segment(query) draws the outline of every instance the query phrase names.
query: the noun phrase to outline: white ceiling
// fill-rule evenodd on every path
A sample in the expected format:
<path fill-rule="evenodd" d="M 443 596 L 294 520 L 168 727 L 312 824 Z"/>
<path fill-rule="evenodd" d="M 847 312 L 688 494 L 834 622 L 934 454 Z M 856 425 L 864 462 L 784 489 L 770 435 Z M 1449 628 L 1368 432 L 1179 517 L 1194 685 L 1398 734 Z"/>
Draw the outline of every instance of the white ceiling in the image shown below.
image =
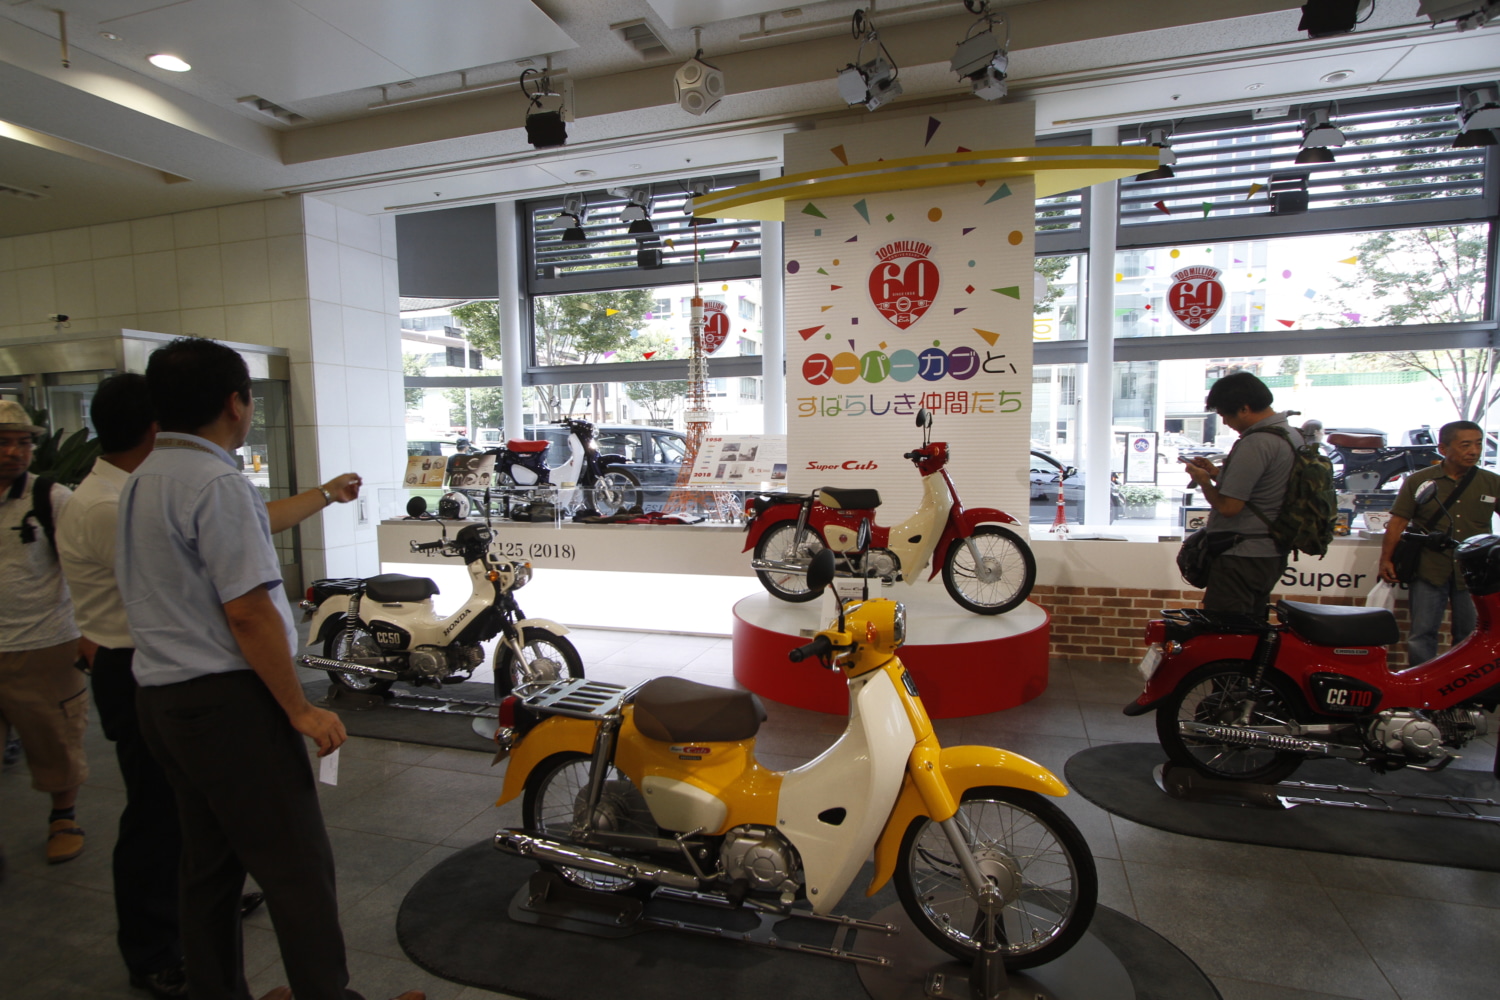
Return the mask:
<path fill-rule="evenodd" d="M 784 6 L 761 0 L 88 0 L 0 0 L 0 122 L 8 121 L 121 159 L 87 158 L 0 137 L 0 182 L 47 194 L 35 203 L 0 197 L 0 235 L 48 230 L 307 191 L 365 212 L 405 211 L 582 186 L 775 166 L 783 132 L 844 111 L 832 78 L 855 52 L 847 28 L 855 0 Z M 1034 0 L 1012 4 L 1011 96 L 1036 101 L 1038 133 L 1215 111 L 1494 80 L 1500 27 L 1460 34 L 1417 17 L 1417 0 L 1384 0 L 1355 34 L 1311 42 L 1297 32 L 1295 0 L 1152 0 Z M 971 100 L 946 67 L 954 44 L 972 22 L 957 0 L 882 0 L 876 11 L 883 38 L 900 66 L 908 104 Z M 577 119 L 562 150 L 533 151 L 520 128 L 526 105 L 513 84 L 523 66 L 548 63 L 570 82 Z M 693 25 L 702 24 L 706 57 L 725 71 L 730 95 L 708 116 L 693 119 L 674 104 L 671 72 L 693 52 Z M 671 53 L 648 61 L 615 28 L 643 20 Z M 195 65 L 191 73 L 169 74 L 144 63 L 146 54 L 172 50 Z M 254 94 L 306 118 L 292 125 L 260 113 L 242 100 Z M 60 65 L 57 5 L 68 10 L 71 67 Z M 1336 86 L 1321 80 L 1336 69 L 1354 73 Z M 166 184 L 162 172 L 188 180 Z"/>

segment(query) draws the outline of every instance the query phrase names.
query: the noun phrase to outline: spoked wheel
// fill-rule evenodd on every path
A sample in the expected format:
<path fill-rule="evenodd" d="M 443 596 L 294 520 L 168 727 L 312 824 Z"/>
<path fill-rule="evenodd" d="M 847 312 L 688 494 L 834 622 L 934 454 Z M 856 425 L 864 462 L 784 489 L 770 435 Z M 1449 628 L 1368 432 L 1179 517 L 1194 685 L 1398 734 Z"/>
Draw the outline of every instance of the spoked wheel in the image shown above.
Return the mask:
<path fill-rule="evenodd" d="M 627 470 L 616 467 L 600 475 L 594 486 L 585 491 L 584 498 L 586 505 L 598 511 L 601 515 L 609 516 L 634 507 L 640 508 L 644 498 L 640 483 L 636 476 Z"/>
<path fill-rule="evenodd" d="M 542 628 L 530 626 L 522 632 L 523 656 L 518 658 L 513 648 L 502 638 L 496 648 L 493 664 L 495 693 L 498 701 L 513 692 L 523 695 L 532 690 L 562 679 L 585 677 L 580 655 L 569 639 Z"/>
<path fill-rule="evenodd" d="M 1188 766 L 1210 777 L 1272 784 L 1287 778 L 1304 759 L 1299 754 L 1258 747 L 1232 745 L 1183 735 L 1178 728 L 1182 720 L 1231 726 L 1238 718 L 1251 689 L 1252 664 L 1244 661 L 1223 661 L 1203 666 L 1187 676 L 1157 709 L 1157 729 L 1159 741 L 1173 763 Z M 1279 677 L 1268 672 L 1256 692 L 1256 707 L 1248 721 L 1251 727 L 1286 727 L 1295 723 L 1292 700 Z"/>
<path fill-rule="evenodd" d="M 590 758 L 582 753 L 566 752 L 557 754 L 540 763 L 527 778 L 522 803 L 523 826 L 531 832 L 561 839 L 571 839 L 574 827 L 582 821 L 588 797 Z M 595 817 L 595 826 L 615 832 L 655 837 L 658 831 L 640 794 L 619 771 L 611 766 Z M 563 866 L 543 864 L 544 869 L 554 871 L 574 885 L 596 891 L 616 893 L 638 889 L 649 893 L 653 887 L 640 885 L 629 879 Z"/>
<path fill-rule="evenodd" d="M 990 615 L 1005 613 L 1019 606 L 1031 592 L 1036 578 L 1035 560 L 1027 544 L 1011 531 L 996 525 L 987 524 L 976 527 L 970 539 L 959 539 L 951 545 L 944 561 L 942 576 L 945 587 L 956 603 L 973 613 Z"/>
<path fill-rule="evenodd" d="M 1076 943 L 1091 922 L 1097 898 L 1097 876 L 1093 858 L 1080 832 L 1059 808 L 1035 793 L 1010 788 L 985 787 L 966 791 L 955 818 L 980 871 L 1000 894 L 997 938 L 1007 969 L 1025 969 L 1054 960 Z M 897 862 L 896 889 L 905 910 L 926 937 L 961 960 L 973 960 L 984 942 L 986 915 L 967 887 L 959 861 L 943 828 L 925 816 L 914 820 L 904 836 Z"/>
<path fill-rule="evenodd" d="M 341 616 L 329 620 L 324 629 L 323 656 L 329 659 L 344 659 L 358 657 L 376 657 L 384 655 L 373 636 L 366 628 L 363 622 L 357 623 L 351 643 L 345 627 L 345 618 Z M 394 682 L 357 675 L 347 675 L 331 670 L 326 672 L 332 684 L 350 691 L 381 695 L 389 691 Z"/>
<path fill-rule="evenodd" d="M 797 563 L 804 567 L 810 565 L 812 556 L 824 547 L 816 533 L 809 529 L 803 529 L 799 538 L 795 521 L 786 521 L 771 527 L 761 538 L 754 551 L 755 558 L 784 563 Z M 773 596 L 788 602 L 801 603 L 817 599 L 819 593 L 808 588 L 806 582 L 806 568 L 801 572 L 782 570 L 757 570 L 757 575 L 763 585 Z"/>

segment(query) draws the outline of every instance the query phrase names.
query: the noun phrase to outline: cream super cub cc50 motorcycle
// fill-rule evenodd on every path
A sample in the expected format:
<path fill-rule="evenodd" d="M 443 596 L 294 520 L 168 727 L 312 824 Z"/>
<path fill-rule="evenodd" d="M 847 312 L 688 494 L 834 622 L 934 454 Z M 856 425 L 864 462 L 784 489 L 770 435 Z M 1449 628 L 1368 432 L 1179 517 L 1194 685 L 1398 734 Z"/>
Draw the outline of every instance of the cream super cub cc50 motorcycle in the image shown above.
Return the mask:
<path fill-rule="evenodd" d="M 322 642 L 324 656 L 300 655 L 301 665 L 326 671 L 335 685 L 350 690 L 382 694 L 396 681 L 435 685 L 465 681 L 485 658 L 481 643 L 500 635 L 493 662 L 496 697 L 563 678 L 584 676 L 581 660 L 563 625 L 546 619 L 525 617 L 513 594 L 531 579 L 531 564 L 501 558 L 491 527 L 469 522 L 453 538 L 427 543 L 411 542 L 412 552 L 462 558 L 473 586 L 470 598 L 450 615 L 439 616 L 431 603 L 439 588 L 431 579 L 389 573 L 365 579 L 326 579 L 313 582 L 301 606 L 310 620 L 310 644 Z M 424 499 L 413 497 L 407 511 L 416 520 L 427 516 Z"/>
<path fill-rule="evenodd" d="M 817 759 L 785 773 L 764 769 L 755 759 L 755 733 L 765 714 L 754 695 L 667 676 L 630 688 L 590 681 L 564 681 L 501 704 L 497 759 L 511 758 L 498 805 L 522 796 L 523 829 L 503 829 L 494 836 L 496 849 L 536 860 L 574 885 L 604 894 L 642 888 L 775 914 L 828 917 L 873 851 L 872 896 L 894 876 L 903 908 L 927 937 L 954 956 L 972 960 L 982 948 L 1015 970 L 1049 962 L 1074 945 L 1092 919 L 1097 893 L 1095 865 L 1082 836 L 1063 812 L 1044 797 L 1066 795 L 1066 788 L 1047 769 L 1019 755 L 984 746 L 940 747 L 910 675 L 894 652 L 905 638 L 905 608 L 892 600 L 869 599 L 844 605 L 835 624 L 789 656 L 794 662 L 813 656 L 848 680 L 850 715 L 844 735 Z M 809 569 L 809 584 L 820 591 L 833 577 L 833 554 L 824 550 Z"/>

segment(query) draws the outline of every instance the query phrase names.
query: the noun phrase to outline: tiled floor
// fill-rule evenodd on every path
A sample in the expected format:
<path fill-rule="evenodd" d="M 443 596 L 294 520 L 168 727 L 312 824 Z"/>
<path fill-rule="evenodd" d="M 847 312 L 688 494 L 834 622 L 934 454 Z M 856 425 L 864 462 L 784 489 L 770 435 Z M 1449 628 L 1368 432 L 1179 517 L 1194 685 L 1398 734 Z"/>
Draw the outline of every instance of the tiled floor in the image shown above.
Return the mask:
<path fill-rule="evenodd" d="M 1072 794 L 1060 803 L 1078 823 L 1097 858 L 1103 903 L 1142 921 L 1177 944 L 1204 968 L 1228 1000 L 1324 1000 L 1331 997 L 1410 1000 L 1488 995 L 1500 979 L 1500 875 L 1208 841 L 1169 834 L 1112 817 Z M 354 986 L 374 1000 L 417 986 L 433 1000 L 472 1000 L 496 995 L 433 978 L 408 962 L 395 940 L 395 914 L 406 891 L 430 866 L 520 818 L 518 807 L 493 808 L 501 776 L 484 754 L 352 738 L 343 750 L 338 787 L 322 787 L 325 815 L 338 860 L 341 906 Z M 31 791 L 23 766 L 0 774 L 0 840 L 7 846 L 11 874 L 0 887 L 0 991 L 8 1000 L 144 998 L 128 988 L 114 945 L 108 857 L 123 795 L 110 746 L 92 724 L 87 741 L 94 773 L 80 800 L 80 821 L 89 831 L 88 851 L 75 862 L 49 868 L 41 859 L 46 797 Z M 1152 718 L 1126 719 L 1118 708 L 1139 692 L 1130 667 L 1055 661 L 1049 691 L 1028 705 L 997 715 L 936 723 L 944 742 L 992 744 L 1026 754 L 1060 774 L 1069 755 L 1094 744 L 1153 739 Z M 727 640 L 579 629 L 573 636 L 591 676 L 625 683 L 668 672 L 731 686 L 730 646 Z M 823 750 L 843 729 L 842 719 L 768 703 L 771 719 L 759 738 L 763 760 L 774 767 L 790 767 Z M 282 981 L 274 936 L 264 909 L 250 918 L 245 929 L 246 963 L 255 996 Z M 1493 744 L 1472 756 L 1487 768 Z"/>

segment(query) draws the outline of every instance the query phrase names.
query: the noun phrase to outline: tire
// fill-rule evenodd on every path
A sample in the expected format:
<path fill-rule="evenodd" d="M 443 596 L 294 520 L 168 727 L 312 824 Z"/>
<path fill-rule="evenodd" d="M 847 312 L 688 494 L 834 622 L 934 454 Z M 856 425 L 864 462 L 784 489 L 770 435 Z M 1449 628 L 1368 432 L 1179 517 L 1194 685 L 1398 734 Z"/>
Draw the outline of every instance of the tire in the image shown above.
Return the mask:
<path fill-rule="evenodd" d="M 1252 667 L 1248 661 L 1220 661 L 1202 666 L 1188 675 L 1157 709 L 1156 723 L 1159 742 L 1173 763 L 1190 767 L 1212 778 L 1273 784 L 1287 778 L 1303 761 L 1301 754 L 1249 747 L 1238 747 L 1183 737 L 1178 730 L 1179 721 L 1230 723 L 1248 692 Z M 1251 725 L 1278 725 L 1294 720 L 1296 701 L 1280 677 L 1268 671 L 1263 681 Z"/>
<path fill-rule="evenodd" d="M 350 655 L 381 656 L 381 650 L 363 621 L 357 624 L 352 647 L 346 643 L 345 615 L 329 619 L 324 626 L 323 657 L 330 659 L 343 659 Z M 335 671 L 325 671 L 332 684 L 352 692 L 383 695 L 391 689 L 393 681 L 343 675 Z"/>
<path fill-rule="evenodd" d="M 774 525 L 763 534 L 754 550 L 754 558 L 785 562 L 796 561 L 808 566 L 812 556 L 824 546 L 814 531 L 804 528 L 800 537 L 794 542 L 797 531 L 796 521 L 792 520 Z M 793 603 L 804 603 L 816 599 L 820 594 L 806 587 L 805 575 L 774 571 L 757 570 L 757 577 L 768 592 L 781 600 Z"/>
<path fill-rule="evenodd" d="M 942 573 L 944 585 L 955 602 L 972 613 L 990 615 L 1008 612 L 1024 602 L 1035 584 L 1036 574 L 1035 560 L 1027 544 L 1011 530 L 987 523 L 976 527 L 971 538 L 979 556 L 978 567 L 967 540 L 959 539 L 951 545 L 945 557 Z"/>
<path fill-rule="evenodd" d="M 1035 793 L 1012 788 L 982 787 L 964 792 L 957 816 L 982 872 L 1004 889 L 1005 901 L 1001 908 L 1002 954 L 1007 969 L 1023 969 L 1051 962 L 1072 947 L 1087 929 L 1097 902 L 1097 874 L 1090 850 L 1074 824 L 1057 806 Z M 961 960 L 973 961 L 984 939 L 977 906 L 967 889 L 959 864 L 942 828 L 927 817 L 919 817 L 910 824 L 902 841 L 895 874 L 897 894 L 909 917 L 930 941 Z"/>
<path fill-rule="evenodd" d="M 524 828 L 536 834 L 570 840 L 573 827 L 588 787 L 590 756 L 581 753 L 564 751 L 540 762 L 527 777 L 522 802 L 522 820 Z M 654 887 L 640 885 L 629 879 L 540 862 L 544 870 L 555 872 L 575 886 L 595 891 L 614 893 L 637 891 L 648 895 Z M 634 789 L 618 770 L 611 767 L 607 787 L 605 798 L 634 793 Z M 627 820 L 617 825 L 617 832 L 631 832 L 656 837 L 658 828 Z"/>
<path fill-rule="evenodd" d="M 642 508 L 644 497 L 640 482 L 634 474 L 620 467 L 613 467 L 600 474 L 593 486 L 584 491 L 585 505 L 597 511 L 605 517 L 633 508 Z"/>
<path fill-rule="evenodd" d="M 542 685 L 566 678 L 583 678 L 585 674 L 580 655 L 569 640 L 546 629 L 538 627 L 527 627 L 521 635 L 526 656 L 523 662 L 517 662 L 515 652 L 504 640 L 497 644 L 493 660 L 495 697 L 499 700 L 516 691 L 523 692 L 532 685 Z"/>

